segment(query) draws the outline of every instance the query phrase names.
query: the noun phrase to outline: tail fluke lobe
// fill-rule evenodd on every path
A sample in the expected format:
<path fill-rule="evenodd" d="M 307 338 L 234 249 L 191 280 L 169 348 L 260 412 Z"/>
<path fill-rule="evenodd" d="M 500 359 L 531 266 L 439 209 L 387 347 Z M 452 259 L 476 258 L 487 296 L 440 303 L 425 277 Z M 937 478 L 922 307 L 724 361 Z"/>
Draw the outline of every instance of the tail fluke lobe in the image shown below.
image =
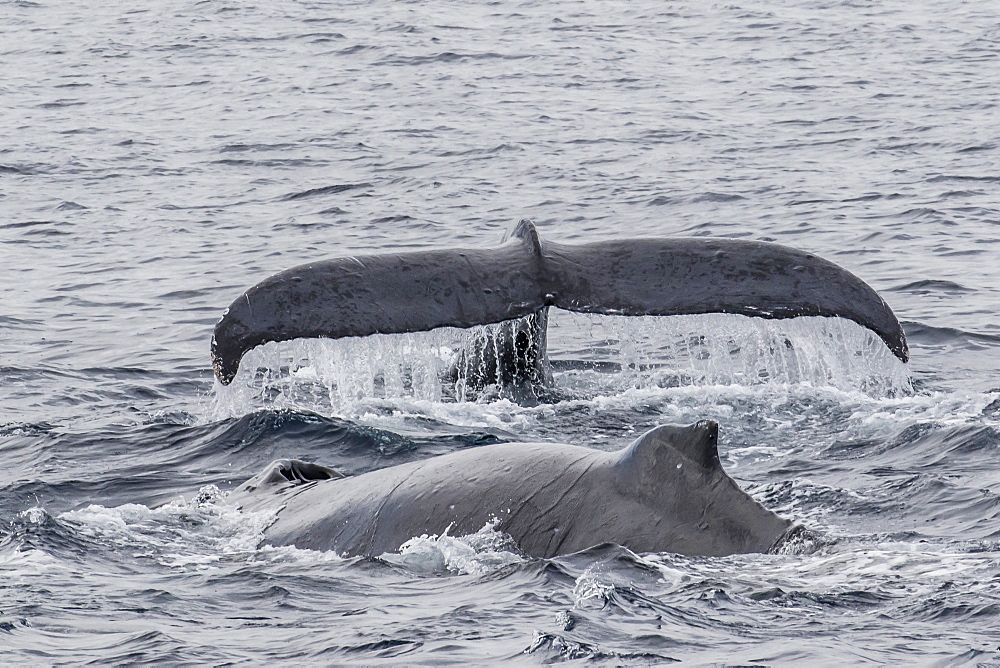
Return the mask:
<path fill-rule="evenodd" d="M 431 330 L 442 326 L 469 327 L 523 317 L 544 307 L 544 295 L 535 277 L 539 272 L 538 240 L 528 233 L 514 235 L 497 249 L 435 250 L 393 254 L 342 257 L 298 266 L 271 276 L 245 292 L 231 304 L 215 328 L 212 344 L 213 367 L 219 380 L 226 385 L 236 376 L 241 358 L 249 350 L 263 343 L 301 338 L 335 338 Z"/>
<path fill-rule="evenodd" d="M 702 238 L 675 238 L 671 239 L 636 239 L 578 245 L 542 244 L 554 306 L 571 311 L 606 314 L 637 315 L 667 315 L 727 313 L 775 319 L 803 316 L 836 316 L 846 318 L 877 333 L 893 353 L 905 363 L 909 356 L 904 334 L 892 310 L 870 286 L 840 266 L 812 254 L 777 244 L 742 240 Z"/>

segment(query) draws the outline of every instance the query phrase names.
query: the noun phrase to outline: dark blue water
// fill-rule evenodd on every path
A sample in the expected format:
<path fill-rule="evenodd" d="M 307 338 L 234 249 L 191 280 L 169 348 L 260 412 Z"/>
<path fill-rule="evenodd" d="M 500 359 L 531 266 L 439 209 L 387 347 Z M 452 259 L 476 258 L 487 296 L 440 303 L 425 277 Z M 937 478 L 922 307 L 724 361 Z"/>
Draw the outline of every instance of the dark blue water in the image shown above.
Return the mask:
<path fill-rule="evenodd" d="M 1000 67 L 1000 12 L 988 3 L 917 4 L 892 1 L 693 6 L 650 2 L 358 3 L 0 3 L 0 554 L 0 661 L 20 663 L 447 663 L 586 661 L 602 663 L 895 663 L 1000 664 L 1000 134 L 995 79 Z M 865 279 L 887 299 L 907 329 L 913 361 L 904 367 L 862 329 L 820 319 L 768 324 L 734 316 L 622 319 L 554 315 L 550 334 L 557 386 L 550 402 L 526 408 L 501 399 L 462 402 L 432 374 L 464 333 L 451 331 L 340 342 L 292 342 L 259 350 L 231 389 L 214 386 L 207 353 L 213 325 L 233 298 L 269 273 L 346 252 L 496 244 L 503 230 L 525 216 L 549 239 L 572 242 L 636 236 L 722 236 L 777 241 L 826 256 Z M 270 516 L 233 511 L 224 495 L 276 457 L 299 457 L 355 473 L 501 441 L 542 440 L 615 450 L 655 423 L 719 420 L 723 465 L 759 501 L 809 530 L 775 554 L 710 559 L 602 548 L 550 560 L 527 559 L 488 526 L 473 536 L 418 536 L 401 552 L 367 560 L 258 544 Z M 399 359 L 423 372 L 402 382 Z M 741 342 L 739 355 L 719 354 L 732 340 Z"/>

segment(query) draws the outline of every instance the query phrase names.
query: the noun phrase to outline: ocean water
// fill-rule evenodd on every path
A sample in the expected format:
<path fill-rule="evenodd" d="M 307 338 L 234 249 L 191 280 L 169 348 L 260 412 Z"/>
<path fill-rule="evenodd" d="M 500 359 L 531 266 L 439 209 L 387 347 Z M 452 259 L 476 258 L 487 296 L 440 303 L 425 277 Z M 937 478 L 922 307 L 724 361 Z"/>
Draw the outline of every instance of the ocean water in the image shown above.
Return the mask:
<path fill-rule="evenodd" d="M 550 663 L 647 664 L 850 663 L 1000 665 L 1000 124 L 996 80 L 1000 65 L 1000 9 L 987 2 L 644 2 L 286 2 L 81 3 L 0 1 L 0 663 Z M 827 318 L 766 323 L 743 317 L 597 318 L 554 313 L 549 336 L 557 386 L 546 402 L 524 407 L 493 395 L 465 401 L 435 375 L 468 332 L 450 330 L 348 341 L 295 341 L 254 350 L 232 387 L 215 385 L 208 356 L 212 327 L 231 300 L 269 273 L 344 253 L 492 245 L 519 218 L 533 219 L 543 237 L 569 243 L 636 236 L 716 236 L 775 241 L 817 253 L 853 271 L 885 296 L 907 330 L 912 362 L 902 365 L 862 328 Z M 710 558 L 635 553 L 612 545 L 547 560 L 527 558 L 490 525 L 469 536 L 417 535 L 396 553 L 366 560 L 259 544 L 270 515 L 234 511 L 225 495 L 276 457 L 297 457 L 356 473 L 500 441 L 539 440 L 617 450 L 651 425 L 717 419 L 723 465 L 760 502 L 808 529 L 774 554 Z"/>

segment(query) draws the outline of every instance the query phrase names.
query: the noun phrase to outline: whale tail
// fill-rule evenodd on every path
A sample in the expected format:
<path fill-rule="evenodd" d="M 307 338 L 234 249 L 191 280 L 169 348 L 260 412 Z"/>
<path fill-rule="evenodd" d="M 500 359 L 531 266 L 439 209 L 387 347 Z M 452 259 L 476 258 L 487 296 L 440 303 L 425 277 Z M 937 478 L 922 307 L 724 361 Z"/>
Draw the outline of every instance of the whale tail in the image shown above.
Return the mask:
<path fill-rule="evenodd" d="M 901 361 L 909 360 L 904 332 L 890 308 L 869 285 L 838 265 L 808 253 L 772 243 L 712 238 L 629 239 L 574 245 L 541 241 L 531 221 L 519 221 L 498 248 L 437 250 L 337 258 L 298 266 L 271 276 L 245 292 L 231 304 L 215 328 L 211 349 L 213 368 L 220 383 L 230 384 L 246 351 L 267 342 L 314 337 L 333 338 L 422 331 L 448 326 L 465 328 L 542 314 L 547 306 L 584 313 L 627 315 L 666 315 L 728 313 L 776 319 L 803 316 L 840 316 L 874 331 Z M 536 337 L 536 351 L 526 347 L 520 352 L 532 362 L 544 363 L 544 336 Z M 512 339 L 517 344 L 517 328 Z"/>

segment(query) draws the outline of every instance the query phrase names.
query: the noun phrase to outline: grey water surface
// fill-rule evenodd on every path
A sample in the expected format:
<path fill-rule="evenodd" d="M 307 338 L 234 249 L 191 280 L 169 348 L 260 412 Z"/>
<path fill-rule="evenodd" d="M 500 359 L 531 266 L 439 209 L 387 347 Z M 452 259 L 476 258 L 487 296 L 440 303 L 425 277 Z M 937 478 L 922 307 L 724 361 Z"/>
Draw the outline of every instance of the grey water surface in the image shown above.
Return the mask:
<path fill-rule="evenodd" d="M 872 663 L 1000 665 L 1000 32 L 1000 9 L 989 2 L 496 2 L 60 2 L 0 1 L 0 663 L 546 663 Z M 913 358 L 905 368 L 863 329 L 824 319 L 766 323 L 736 316 L 621 319 L 554 315 L 550 335 L 557 385 L 548 401 L 525 407 L 488 394 L 469 401 L 437 375 L 465 333 L 449 331 L 335 342 L 292 342 L 255 351 L 231 388 L 215 385 L 207 356 L 213 324 L 243 289 L 288 266 L 345 253 L 493 244 L 518 218 L 532 218 L 543 236 L 562 243 L 639 236 L 720 236 L 774 241 L 821 254 L 859 275 L 885 297 L 905 326 Z M 723 465 L 758 500 L 809 530 L 773 553 L 715 559 L 636 553 L 610 545 L 551 560 L 528 559 L 489 525 L 471 536 L 417 535 L 401 552 L 367 560 L 258 544 L 270 516 L 232 510 L 224 495 L 276 457 L 298 457 L 355 473 L 498 441 L 541 440 L 616 450 L 654 424 L 720 421 Z"/>

